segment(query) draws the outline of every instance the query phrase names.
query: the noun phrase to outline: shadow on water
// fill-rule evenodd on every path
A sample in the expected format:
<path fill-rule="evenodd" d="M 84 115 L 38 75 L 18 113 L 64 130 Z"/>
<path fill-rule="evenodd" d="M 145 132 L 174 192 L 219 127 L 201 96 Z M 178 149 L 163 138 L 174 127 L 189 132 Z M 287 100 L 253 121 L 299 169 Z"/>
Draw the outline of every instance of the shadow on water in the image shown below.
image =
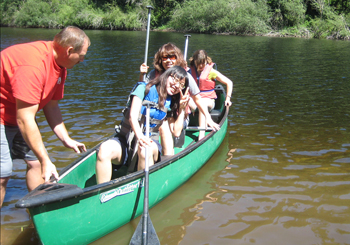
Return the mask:
<path fill-rule="evenodd" d="M 150 211 L 153 223 L 163 244 L 350 244 L 350 156 L 350 114 L 350 43 L 341 41 L 256 37 L 242 37 L 193 34 L 189 42 L 189 57 L 195 50 L 204 48 L 217 64 L 219 71 L 234 81 L 233 105 L 230 109 L 228 133 L 224 143 L 209 162 L 188 182 Z M 89 149 L 114 132 L 114 125 L 120 122 L 127 97 L 139 76 L 139 67 L 144 58 L 145 32 L 101 31 L 88 31 L 92 43 L 84 62 L 69 70 L 65 88 L 65 96 L 60 105 L 66 127 L 73 138 L 85 143 Z M 8 185 L 4 205 L 1 211 L 1 244 L 37 244 L 34 229 L 25 210 L 15 208 L 13 204 L 27 193 L 25 178 L 26 165 L 21 161 L 15 161 L 13 176 Z M 66 166 L 78 156 L 64 147 L 51 131 L 41 111 L 37 119 L 49 155 L 59 170 Z M 41 39 L 50 41 L 58 30 L 36 29 L 1 28 L 1 49 L 13 44 Z M 151 32 L 148 64 L 152 67 L 153 56 L 161 45 L 170 41 L 183 49 L 185 41 L 182 33 Z M 128 244 L 138 222 L 137 219 L 94 243 Z"/>

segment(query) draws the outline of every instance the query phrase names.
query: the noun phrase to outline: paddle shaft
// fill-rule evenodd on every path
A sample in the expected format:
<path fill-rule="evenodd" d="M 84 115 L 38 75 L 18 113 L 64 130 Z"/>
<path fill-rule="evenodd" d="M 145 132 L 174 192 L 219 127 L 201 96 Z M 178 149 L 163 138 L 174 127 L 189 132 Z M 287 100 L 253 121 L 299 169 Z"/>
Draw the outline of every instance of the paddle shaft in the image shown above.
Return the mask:
<path fill-rule="evenodd" d="M 148 243 L 156 245 L 160 245 L 159 239 L 154 228 L 149 216 L 149 156 L 149 147 L 147 146 L 145 150 L 145 165 L 144 190 L 144 205 L 143 214 L 137 227 L 133 235 L 129 244 L 132 245 L 141 245 L 139 244 L 147 245 Z M 150 23 L 151 15 L 151 10 L 154 9 L 152 6 L 147 6 L 148 10 L 147 35 L 146 40 L 145 57 L 144 62 L 147 66 L 148 45 L 149 41 Z M 150 120 L 149 103 L 146 106 L 146 137 L 149 138 L 149 128 Z M 147 74 L 144 74 L 143 79 L 145 80 Z"/>
<path fill-rule="evenodd" d="M 187 37 L 186 38 L 185 44 L 184 55 L 184 59 L 186 62 L 187 58 L 187 54 L 188 46 L 189 37 L 191 37 L 191 35 L 187 34 L 183 36 Z"/>
<path fill-rule="evenodd" d="M 192 126 L 187 127 L 185 130 L 188 131 L 213 131 L 213 128 L 209 127 L 207 128 Z"/>
<path fill-rule="evenodd" d="M 144 206 L 143 215 L 142 244 L 147 245 L 148 241 L 148 228 L 149 210 L 148 212 L 149 206 L 149 147 L 146 147 L 145 151 L 145 176 L 144 197 Z M 147 66 L 148 51 L 149 41 L 150 23 L 152 6 L 147 6 L 148 10 L 148 11 L 147 33 L 146 38 L 145 57 L 144 62 Z M 149 104 L 147 104 L 146 115 L 146 136 L 148 139 L 149 135 L 149 115 L 150 117 L 149 110 Z M 146 74 L 145 73 L 143 79 L 145 82 L 146 78 Z"/>
<path fill-rule="evenodd" d="M 147 7 L 148 11 L 148 16 L 147 29 L 146 40 L 145 53 L 144 62 L 146 65 L 147 67 L 148 52 L 149 40 L 150 24 L 151 14 L 151 10 L 154 9 L 152 6 L 148 5 Z M 144 82 L 146 78 L 146 72 L 143 77 Z"/>
<path fill-rule="evenodd" d="M 143 220 L 143 230 L 142 239 L 143 243 L 142 244 L 146 245 L 147 243 L 148 235 L 148 219 L 149 211 L 148 213 L 149 205 L 149 146 L 147 146 L 145 150 L 145 173 L 144 192 L 144 201 Z M 150 111 L 149 104 L 147 104 L 146 113 L 146 137 L 149 138 L 149 121 Z"/>

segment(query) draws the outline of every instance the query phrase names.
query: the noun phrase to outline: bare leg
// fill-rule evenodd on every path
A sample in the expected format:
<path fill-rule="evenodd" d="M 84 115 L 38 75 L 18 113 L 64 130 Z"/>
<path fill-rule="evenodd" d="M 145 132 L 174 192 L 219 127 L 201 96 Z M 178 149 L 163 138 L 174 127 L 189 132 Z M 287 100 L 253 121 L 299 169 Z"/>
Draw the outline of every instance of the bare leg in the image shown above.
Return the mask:
<path fill-rule="evenodd" d="M 0 178 L 0 209 L 1 209 L 4 199 L 6 191 L 6 187 L 8 182 L 10 178 L 11 177 L 3 177 L 5 178 Z"/>
<path fill-rule="evenodd" d="M 41 184 L 45 183 L 44 182 L 44 180 L 42 177 L 41 163 L 37 160 L 33 161 L 29 161 L 25 160 L 25 161 L 27 164 L 27 169 L 26 180 L 27 188 L 29 192 L 33 190 Z"/>
<path fill-rule="evenodd" d="M 98 184 L 110 181 L 112 176 L 112 160 L 114 160 L 118 165 L 121 161 L 122 155 L 122 149 L 120 145 L 117 141 L 113 140 L 109 140 L 101 144 L 98 154 L 96 165 L 96 172 L 97 184 Z"/>
<path fill-rule="evenodd" d="M 150 151 L 148 165 L 149 167 L 155 164 L 153 163 L 158 160 L 158 153 L 159 153 L 157 145 L 153 142 L 151 146 L 149 147 L 152 148 L 148 151 Z M 146 169 L 145 168 L 145 152 L 146 148 L 143 147 L 139 147 L 138 152 L 138 158 L 139 156 L 138 164 L 138 170 Z"/>
<path fill-rule="evenodd" d="M 172 134 L 170 130 L 169 125 L 167 121 L 163 121 L 162 125 L 159 129 L 159 134 L 161 139 L 162 151 L 163 155 L 174 155 L 174 144 Z"/>
<path fill-rule="evenodd" d="M 214 107 L 212 100 L 207 98 L 205 98 L 202 100 L 204 104 L 203 107 L 204 108 L 209 111 Z M 205 117 L 203 113 L 199 112 L 199 127 L 202 128 L 206 128 L 207 126 L 206 118 Z M 205 135 L 205 131 L 201 130 L 199 133 L 198 141 L 199 140 L 201 140 Z"/>
<path fill-rule="evenodd" d="M 201 128 L 205 128 L 206 126 L 206 119 L 203 113 L 199 111 L 199 127 Z M 198 140 L 201 140 L 205 135 L 205 131 L 202 130 L 200 131 L 199 132 Z M 208 107 L 206 103 L 205 104 L 206 100 L 202 99 L 203 103 L 202 107 L 206 110 L 208 110 Z"/>

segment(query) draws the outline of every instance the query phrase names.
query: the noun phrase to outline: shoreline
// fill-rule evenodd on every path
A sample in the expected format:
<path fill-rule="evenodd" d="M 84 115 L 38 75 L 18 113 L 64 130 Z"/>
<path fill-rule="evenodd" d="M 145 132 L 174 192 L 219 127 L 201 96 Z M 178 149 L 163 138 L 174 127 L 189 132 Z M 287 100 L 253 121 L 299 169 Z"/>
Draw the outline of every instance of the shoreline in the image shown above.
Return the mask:
<path fill-rule="evenodd" d="M 194 32 L 189 32 L 179 31 L 169 28 L 154 28 L 156 29 L 151 29 L 151 31 L 158 32 L 171 32 L 175 33 L 198 34 L 218 35 L 229 36 L 247 36 L 252 37 L 257 36 L 268 37 L 291 38 L 315 39 L 323 40 L 325 40 L 323 39 L 329 40 L 350 41 L 350 36 L 343 38 L 337 38 L 333 36 L 328 36 L 325 38 L 320 38 L 314 37 L 314 35 L 309 30 L 305 28 L 300 30 L 301 31 L 306 34 L 305 35 L 301 35 L 293 34 L 287 32 L 283 34 L 284 30 L 278 31 L 270 31 L 269 33 L 261 34 L 244 34 L 232 32 L 221 32 L 223 33 L 217 32 L 210 33 L 202 32 L 204 33 Z M 0 25 L 0 28 L 13 28 L 36 29 L 61 29 L 61 28 L 39 27 L 28 27 L 12 26 L 8 26 Z M 83 30 L 95 30 L 118 31 L 147 31 L 143 29 L 138 30 L 118 29 L 87 29 L 83 28 Z"/>

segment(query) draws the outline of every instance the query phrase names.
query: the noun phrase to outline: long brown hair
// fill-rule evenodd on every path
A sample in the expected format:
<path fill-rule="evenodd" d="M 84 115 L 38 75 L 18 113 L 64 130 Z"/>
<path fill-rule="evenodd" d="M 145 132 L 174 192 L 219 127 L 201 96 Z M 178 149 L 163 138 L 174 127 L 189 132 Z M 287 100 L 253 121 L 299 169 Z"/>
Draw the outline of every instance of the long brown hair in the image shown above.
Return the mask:
<path fill-rule="evenodd" d="M 153 63 L 155 69 L 161 74 L 165 71 L 165 70 L 162 64 L 162 57 L 164 56 L 171 55 L 175 55 L 176 57 L 176 61 L 175 65 L 178 66 L 180 66 L 184 68 L 186 67 L 186 63 L 183 56 L 182 52 L 177 46 L 172 43 L 168 42 L 170 43 L 165 44 L 159 48 L 159 49 L 155 55 Z"/>
<path fill-rule="evenodd" d="M 205 50 L 196 50 L 193 55 L 189 60 L 190 60 L 190 64 L 191 66 L 195 66 L 199 64 L 206 64 L 204 63 L 210 64 L 212 63 L 212 59 L 208 56 Z"/>
<path fill-rule="evenodd" d="M 165 103 L 165 101 L 168 95 L 167 90 L 167 80 L 169 76 L 173 76 L 181 80 L 185 77 L 185 86 L 181 89 L 184 94 L 187 86 L 188 87 L 189 82 L 188 77 L 188 75 L 185 69 L 179 66 L 173 66 L 164 72 L 164 73 L 152 80 L 146 85 L 145 94 L 146 96 L 149 92 L 150 88 L 154 85 L 155 85 L 158 93 L 158 98 L 159 96 L 158 102 L 159 108 L 163 108 Z M 171 117 L 177 118 L 178 111 L 180 104 L 179 106 L 180 98 L 180 93 L 179 93 L 172 95 L 171 104 Z"/>

